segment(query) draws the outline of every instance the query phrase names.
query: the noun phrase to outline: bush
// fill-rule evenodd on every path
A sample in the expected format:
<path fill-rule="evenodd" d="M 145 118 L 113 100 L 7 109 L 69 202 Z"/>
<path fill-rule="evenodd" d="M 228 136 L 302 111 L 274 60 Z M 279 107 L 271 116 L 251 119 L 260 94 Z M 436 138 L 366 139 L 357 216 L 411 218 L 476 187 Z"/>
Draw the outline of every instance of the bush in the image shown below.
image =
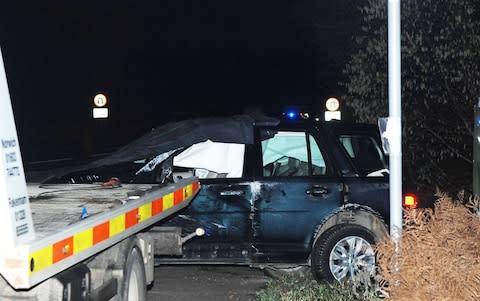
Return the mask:
<path fill-rule="evenodd" d="M 463 195 L 459 194 L 454 202 L 447 194 L 437 192 L 437 200 L 433 209 L 412 209 L 405 211 L 404 223 L 398 252 L 395 252 L 395 243 L 390 239 L 377 243 L 378 263 L 383 288 L 388 294 L 388 299 L 397 301 L 410 300 L 480 300 L 480 220 L 477 214 L 478 202 L 472 199 L 465 201 Z"/>

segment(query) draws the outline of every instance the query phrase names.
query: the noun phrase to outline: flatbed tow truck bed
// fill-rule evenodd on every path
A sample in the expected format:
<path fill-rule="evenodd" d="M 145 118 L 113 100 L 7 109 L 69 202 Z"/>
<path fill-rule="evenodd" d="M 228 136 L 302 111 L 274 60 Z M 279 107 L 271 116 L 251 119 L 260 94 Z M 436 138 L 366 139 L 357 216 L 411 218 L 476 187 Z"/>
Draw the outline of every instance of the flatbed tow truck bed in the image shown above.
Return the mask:
<path fill-rule="evenodd" d="M 88 218 L 92 218 L 99 214 L 107 212 L 114 208 L 126 204 L 137 196 L 159 188 L 154 185 L 136 184 L 123 184 L 119 187 L 103 186 L 102 183 L 92 184 L 60 184 L 49 185 L 33 183 L 27 183 L 27 189 L 31 205 L 32 216 L 37 238 L 52 236 L 61 230 L 80 222 Z"/>
<path fill-rule="evenodd" d="M 29 196 L 32 220 L 36 238 L 11 250 L 12 255 L 6 257 L 0 267 L 1 275 L 15 288 L 20 289 L 29 288 L 82 261 L 95 254 L 107 249 L 125 239 L 147 229 L 162 219 L 187 206 L 200 187 L 197 178 L 193 177 L 165 186 L 133 184 L 125 184 L 118 187 L 106 187 L 101 184 L 28 185 L 27 189 Z"/>

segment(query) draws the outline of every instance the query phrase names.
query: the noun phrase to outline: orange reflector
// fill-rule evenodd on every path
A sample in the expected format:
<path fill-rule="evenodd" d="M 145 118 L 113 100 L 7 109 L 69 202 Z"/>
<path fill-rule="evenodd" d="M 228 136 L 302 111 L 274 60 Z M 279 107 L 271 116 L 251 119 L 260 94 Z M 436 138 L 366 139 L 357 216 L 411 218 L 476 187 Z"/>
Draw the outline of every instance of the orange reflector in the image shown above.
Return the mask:
<path fill-rule="evenodd" d="M 415 195 L 409 194 L 404 196 L 404 206 L 409 207 L 416 207 L 417 203 L 417 199 Z"/>

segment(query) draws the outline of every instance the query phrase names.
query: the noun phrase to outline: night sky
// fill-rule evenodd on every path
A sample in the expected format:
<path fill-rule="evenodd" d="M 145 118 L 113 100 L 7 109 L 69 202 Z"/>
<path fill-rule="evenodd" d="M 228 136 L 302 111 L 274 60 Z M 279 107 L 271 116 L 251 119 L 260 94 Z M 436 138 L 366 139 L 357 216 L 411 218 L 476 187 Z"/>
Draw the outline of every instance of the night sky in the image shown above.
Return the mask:
<path fill-rule="evenodd" d="M 341 91 L 338 84 L 343 66 L 354 49 L 352 38 L 359 26 L 360 13 L 356 7 L 362 0 L 317 1 L 279 1 L 131 1 L 119 0 L 112 1 L 18 1 L 0 6 L 0 44 L 3 54 L 24 162 L 65 157 L 83 157 L 100 152 L 113 150 L 155 126 L 174 120 L 196 116 L 215 116 L 242 113 L 247 107 L 259 107 L 268 113 L 277 114 L 286 106 L 300 106 L 322 111 L 325 98 L 339 95 Z M 106 94 L 109 99 L 110 118 L 106 120 L 92 120 L 91 115 L 93 95 L 100 92 Z"/>

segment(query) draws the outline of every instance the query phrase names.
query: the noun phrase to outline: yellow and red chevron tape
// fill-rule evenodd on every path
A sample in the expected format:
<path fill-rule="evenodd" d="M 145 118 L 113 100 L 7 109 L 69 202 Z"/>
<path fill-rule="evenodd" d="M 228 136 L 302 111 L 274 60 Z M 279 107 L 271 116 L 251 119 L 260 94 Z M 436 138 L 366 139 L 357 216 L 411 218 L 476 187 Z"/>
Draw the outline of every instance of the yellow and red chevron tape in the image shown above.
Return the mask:
<path fill-rule="evenodd" d="M 199 182 L 196 181 L 173 192 L 114 217 L 85 230 L 81 231 L 36 251 L 30 254 L 29 261 L 31 263 L 29 273 L 32 274 L 40 271 L 63 260 L 88 249 L 110 238 L 123 232 L 128 229 L 149 219 L 184 201 L 194 194 L 199 188 Z"/>

